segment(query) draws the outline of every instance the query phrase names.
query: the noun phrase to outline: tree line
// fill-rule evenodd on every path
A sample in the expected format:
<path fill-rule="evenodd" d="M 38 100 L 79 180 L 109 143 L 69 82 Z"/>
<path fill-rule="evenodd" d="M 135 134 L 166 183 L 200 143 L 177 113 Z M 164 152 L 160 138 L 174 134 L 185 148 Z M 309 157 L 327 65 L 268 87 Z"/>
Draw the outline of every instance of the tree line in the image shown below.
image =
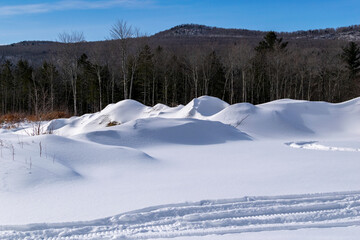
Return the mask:
<path fill-rule="evenodd" d="M 230 103 L 247 102 L 258 104 L 282 98 L 286 98 L 335 102 L 343 101 L 359 96 L 360 49 L 357 43 L 349 42 L 339 47 L 335 46 L 330 48 L 314 47 L 303 48 L 285 41 L 277 36 L 275 32 L 269 32 L 255 47 L 248 44 L 233 43 L 220 48 L 209 45 L 194 45 L 175 50 L 161 45 L 151 46 L 146 37 L 142 37 L 137 30 L 123 21 L 118 21 L 112 28 L 106 45 L 95 47 L 85 53 L 80 46 L 85 40 L 83 34 L 76 32 L 59 34 L 62 49 L 39 65 L 32 64 L 24 58 L 14 63 L 10 60 L 2 61 L 0 69 L 0 113 L 19 112 L 36 115 L 50 111 L 65 111 L 75 115 L 102 110 L 107 104 L 126 99 L 133 99 L 148 105 L 159 103 L 170 105 L 185 104 L 192 99 L 204 95 L 214 96 Z"/>

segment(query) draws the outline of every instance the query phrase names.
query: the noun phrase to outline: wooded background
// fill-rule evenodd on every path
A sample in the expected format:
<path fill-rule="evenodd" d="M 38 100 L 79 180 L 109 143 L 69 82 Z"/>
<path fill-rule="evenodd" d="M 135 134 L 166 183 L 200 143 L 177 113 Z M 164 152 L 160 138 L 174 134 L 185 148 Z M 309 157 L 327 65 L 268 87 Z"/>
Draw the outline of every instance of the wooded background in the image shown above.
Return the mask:
<path fill-rule="evenodd" d="M 102 110 L 107 104 L 126 99 L 133 99 L 148 105 L 162 103 L 172 106 L 184 104 L 201 95 L 212 95 L 230 103 L 245 102 L 257 104 L 283 98 L 338 102 L 358 97 L 360 93 L 360 54 L 358 36 L 360 32 L 360 26 L 355 26 L 344 28 L 282 33 L 212 28 L 199 25 L 182 25 L 149 37 L 141 36 L 138 30 L 129 25 L 124 21 L 118 21 L 109 32 L 109 40 L 98 42 L 86 42 L 82 33 L 76 32 L 59 34 L 58 42 L 24 42 L 0 47 L 0 113 L 18 112 L 37 115 L 48 111 L 64 111 L 75 115 Z"/>

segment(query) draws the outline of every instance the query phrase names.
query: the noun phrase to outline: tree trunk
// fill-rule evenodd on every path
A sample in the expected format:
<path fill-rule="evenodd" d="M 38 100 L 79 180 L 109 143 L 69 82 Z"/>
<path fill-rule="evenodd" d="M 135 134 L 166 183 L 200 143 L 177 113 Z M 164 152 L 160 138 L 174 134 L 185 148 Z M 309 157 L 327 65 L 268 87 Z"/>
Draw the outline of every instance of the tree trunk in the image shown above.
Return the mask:
<path fill-rule="evenodd" d="M 76 117 L 78 113 L 77 110 L 77 75 L 76 70 L 72 77 L 71 82 L 72 86 L 73 98 L 74 110 L 74 114 Z"/>
<path fill-rule="evenodd" d="M 101 112 L 102 108 L 102 82 L 100 69 L 98 67 L 97 71 L 97 75 L 99 87 L 99 109 Z"/>
<path fill-rule="evenodd" d="M 54 93 L 54 72 L 53 68 L 51 68 L 50 77 L 50 90 L 51 106 L 51 111 L 54 111 L 54 98 L 55 100 Z"/>
<path fill-rule="evenodd" d="M 245 78 L 245 71 L 243 68 L 242 73 L 242 87 L 243 91 L 242 94 L 243 92 L 242 97 L 242 102 L 246 102 L 247 98 L 247 86 Z M 234 95 L 234 91 L 232 91 L 232 95 Z"/>

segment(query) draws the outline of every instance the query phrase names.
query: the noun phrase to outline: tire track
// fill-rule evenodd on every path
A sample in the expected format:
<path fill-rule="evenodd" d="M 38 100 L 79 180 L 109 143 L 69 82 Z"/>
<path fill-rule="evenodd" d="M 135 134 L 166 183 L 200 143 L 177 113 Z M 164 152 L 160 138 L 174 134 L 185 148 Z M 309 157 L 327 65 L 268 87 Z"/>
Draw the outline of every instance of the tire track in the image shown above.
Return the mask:
<path fill-rule="evenodd" d="M 211 234 L 219 234 L 294 229 L 323 227 L 341 227 L 353 225 L 360 225 L 360 192 L 333 193 L 261 197 L 246 197 L 238 199 L 219 200 L 159 206 L 143 209 L 93 221 L 52 224 L 35 224 L 19 226 L 0 226 L 0 239 L 123 239 L 138 239 L 167 238 L 181 236 L 199 236 Z"/>

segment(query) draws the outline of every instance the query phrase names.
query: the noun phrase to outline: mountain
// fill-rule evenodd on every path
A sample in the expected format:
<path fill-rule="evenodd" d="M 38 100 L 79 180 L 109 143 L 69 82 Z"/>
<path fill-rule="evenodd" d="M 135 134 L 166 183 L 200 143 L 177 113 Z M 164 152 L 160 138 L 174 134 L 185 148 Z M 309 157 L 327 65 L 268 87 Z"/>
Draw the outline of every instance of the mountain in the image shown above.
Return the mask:
<path fill-rule="evenodd" d="M 230 29 L 194 24 L 183 24 L 147 37 L 132 39 L 130 41 L 137 41 L 141 44 L 147 44 L 153 48 L 160 46 L 167 48 L 176 52 L 182 52 L 185 46 L 189 46 L 189 49 L 200 46 L 210 45 L 215 48 L 227 47 L 234 44 L 245 44 L 252 47 L 256 46 L 268 32 L 243 29 Z M 336 47 L 343 46 L 345 41 L 360 41 L 360 24 L 346 27 L 313 30 L 290 32 L 277 32 L 277 35 L 301 48 L 317 48 Z M 8 45 L 0 46 L 0 62 L 7 60 L 15 62 L 21 59 L 25 59 L 34 64 L 40 64 L 45 60 L 60 54 L 62 50 L 61 43 L 49 41 L 24 41 Z M 79 51 L 88 54 L 94 49 L 100 48 L 103 49 L 110 48 L 113 41 L 105 40 L 106 41 L 87 42 L 79 43 Z"/>
<path fill-rule="evenodd" d="M 156 34 L 152 37 L 160 38 L 179 37 L 214 37 L 221 38 L 225 37 L 240 38 L 262 38 L 266 33 L 265 31 L 261 31 L 244 29 L 232 29 L 213 27 L 203 25 L 193 24 L 182 24 L 174 27 L 168 30 L 163 31 Z M 303 31 L 287 32 L 277 32 L 277 35 L 289 38 L 290 39 L 324 39 L 354 41 L 360 41 L 360 25 L 352 25 L 354 26 L 335 28 L 331 28 L 312 30 Z"/>
<path fill-rule="evenodd" d="M 243 29 L 231 29 L 221 28 L 195 24 L 182 24 L 184 25 L 179 25 L 172 28 L 158 33 L 153 36 L 156 37 L 196 37 L 200 36 L 205 37 L 261 37 L 267 32 L 251 30 Z"/>

